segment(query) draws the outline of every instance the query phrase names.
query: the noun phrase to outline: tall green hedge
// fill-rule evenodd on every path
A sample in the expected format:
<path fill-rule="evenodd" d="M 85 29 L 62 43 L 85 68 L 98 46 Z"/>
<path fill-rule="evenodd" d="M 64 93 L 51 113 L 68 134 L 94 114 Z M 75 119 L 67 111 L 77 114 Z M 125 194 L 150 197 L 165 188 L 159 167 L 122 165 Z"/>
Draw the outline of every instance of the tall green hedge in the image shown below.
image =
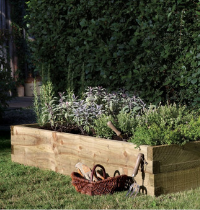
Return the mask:
<path fill-rule="evenodd" d="M 200 84 L 200 50 L 199 41 L 200 35 L 199 18 L 200 12 L 199 1 L 195 0 L 176 0 L 174 1 L 166 0 L 68 0 L 64 1 L 56 0 L 31 0 L 27 2 L 29 15 L 28 17 L 31 27 L 29 31 L 35 38 L 35 42 L 32 43 L 36 68 L 42 70 L 46 74 L 50 72 L 51 79 L 56 88 L 56 91 L 65 91 L 68 87 L 80 92 L 86 85 L 94 86 L 99 85 L 114 90 L 120 87 L 124 87 L 130 91 L 134 91 L 140 95 L 146 101 L 155 103 L 168 100 L 190 104 L 197 105 L 200 100 L 199 88 Z"/>

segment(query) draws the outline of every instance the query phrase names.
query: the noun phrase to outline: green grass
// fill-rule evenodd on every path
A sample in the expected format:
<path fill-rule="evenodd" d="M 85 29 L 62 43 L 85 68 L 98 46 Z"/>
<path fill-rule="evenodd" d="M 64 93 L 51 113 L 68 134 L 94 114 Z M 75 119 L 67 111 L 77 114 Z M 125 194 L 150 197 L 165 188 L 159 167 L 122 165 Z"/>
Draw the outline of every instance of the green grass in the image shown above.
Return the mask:
<path fill-rule="evenodd" d="M 30 167 L 11 162 L 10 136 L 10 132 L 4 132 L 0 131 L 0 209 L 200 209 L 200 188 L 179 193 L 164 195 L 158 197 L 154 197 L 143 195 L 139 195 L 133 199 L 134 198 L 125 198 L 126 192 L 113 193 L 113 195 L 99 196 L 93 196 L 93 197 L 77 193 L 72 185 L 70 176 L 62 175 L 51 171 L 41 170 L 34 167 Z"/>

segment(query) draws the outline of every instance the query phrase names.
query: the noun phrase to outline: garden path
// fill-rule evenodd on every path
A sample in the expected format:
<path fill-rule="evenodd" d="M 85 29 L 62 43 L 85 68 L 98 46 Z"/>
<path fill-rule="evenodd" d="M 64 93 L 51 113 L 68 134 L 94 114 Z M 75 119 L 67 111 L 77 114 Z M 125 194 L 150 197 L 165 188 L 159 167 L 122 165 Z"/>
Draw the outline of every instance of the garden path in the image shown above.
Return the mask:
<path fill-rule="evenodd" d="M 8 102 L 9 106 L 4 113 L 3 116 L 2 120 L 0 120 L 0 131 L 3 130 L 10 130 L 10 126 L 13 125 L 24 124 L 28 124 L 35 123 L 36 121 L 35 114 L 33 110 L 33 102 L 34 98 L 32 97 L 17 97 Z"/>
<path fill-rule="evenodd" d="M 33 99 L 35 98 L 31 97 L 15 97 L 17 98 L 13 98 L 12 100 L 8 102 L 9 106 L 10 109 L 15 108 L 27 108 L 33 106 Z"/>

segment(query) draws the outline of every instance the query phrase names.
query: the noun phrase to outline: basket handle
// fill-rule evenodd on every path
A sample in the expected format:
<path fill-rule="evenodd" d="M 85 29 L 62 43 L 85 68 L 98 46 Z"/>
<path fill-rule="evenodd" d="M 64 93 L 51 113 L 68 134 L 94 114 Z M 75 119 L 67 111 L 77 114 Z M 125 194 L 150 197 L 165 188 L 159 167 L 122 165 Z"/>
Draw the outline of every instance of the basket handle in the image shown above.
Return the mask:
<path fill-rule="evenodd" d="M 90 181 L 93 181 L 93 178 L 95 171 L 96 168 L 99 167 L 103 170 L 103 178 L 105 179 L 106 178 L 106 174 L 105 169 L 102 165 L 98 164 L 96 164 L 93 168 L 92 172 L 91 173 L 91 177 Z"/>

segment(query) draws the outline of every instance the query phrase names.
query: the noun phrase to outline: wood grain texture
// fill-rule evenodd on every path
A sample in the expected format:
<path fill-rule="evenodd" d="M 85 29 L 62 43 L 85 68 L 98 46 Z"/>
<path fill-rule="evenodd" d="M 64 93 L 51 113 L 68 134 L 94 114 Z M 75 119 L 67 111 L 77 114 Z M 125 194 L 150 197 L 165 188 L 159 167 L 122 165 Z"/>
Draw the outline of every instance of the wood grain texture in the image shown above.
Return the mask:
<path fill-rule="evenodd" d="M 174 145 L 164 145 L 160 146 L 148 147 L 147 155 L 147 159 L 156 162 L 158 162 L 156 166 L 153 169 L 153 173 L 161 173 L 173 171 L 177 171 L 179 170 L 193 168 L 199 166 L 200 156 L 200 141 L 195 141 L 185 144 L 184 146 Z"/>
<path fill-rule="evenodd" d="M 108 175 L 112 177 L 117 171 L 120 175 L 125 174 L 131 176 L 137 159 L 138 153 L 143 153 L 148 164 L 145 168 L 144 172 L 139 171 L 135 179 L 141 187 L 141 191 L 147 191 L 147 195 L 158 195 L 185 190 L 200 186 L 200 142 L 192 142 L 182 147 L 176 145 L 166 146 L 141 146 L 139 150 L 131 143 L 79 135 L 57 132 L 48 130 L 38 129 L 36 124 L 34 125 L 11 126 L 11 131 L 12 161 L 27 165 L 55 171 L 69 176 L 74 171 L 76 171 L 75 166 L 76 162 L 81 162 L 92 168 L 96 164 L 100 164 L 104 166 Z"/>
<path fill-rule="evenodd" d="M 176 171 L 165 173 L 163 173 L 152 175 L 154 179 L 154 186 L 159 187 L 161 190 L 161 194 L 164 194 L 177 192 L 187 190 L 189 190 L 197 187 L 200 186 L 200 167 L 196 167 L 196 168 L 184 170 Z"/>
<path fill-rule="evenodd" d="M 62 133 L 51 131 L 34 128 L 19 126 L 14 126 L 12 129 L 11 143 L 13 146 L 18 145 L 29 147 L 36 146 L 40 150 L 50 151 L 54 153 L 56 157 L 57 153 L 61 157 L 63 158 L 68 156 L 77 157 L 78 160 L 89 162 L 105 164 L 109 164 L 114 167 L 125 168 L 129 168 L 133 170 L 137 157 L 138 153 L 142 153 L 147 157 L 147 147 L 145 146 L 140 149 L 136 149 L 135 146 L 131 143 L 104 139 L 78 135 Z M 150 162 L 146 170 L 152 172 L 152 170 Z"/>

